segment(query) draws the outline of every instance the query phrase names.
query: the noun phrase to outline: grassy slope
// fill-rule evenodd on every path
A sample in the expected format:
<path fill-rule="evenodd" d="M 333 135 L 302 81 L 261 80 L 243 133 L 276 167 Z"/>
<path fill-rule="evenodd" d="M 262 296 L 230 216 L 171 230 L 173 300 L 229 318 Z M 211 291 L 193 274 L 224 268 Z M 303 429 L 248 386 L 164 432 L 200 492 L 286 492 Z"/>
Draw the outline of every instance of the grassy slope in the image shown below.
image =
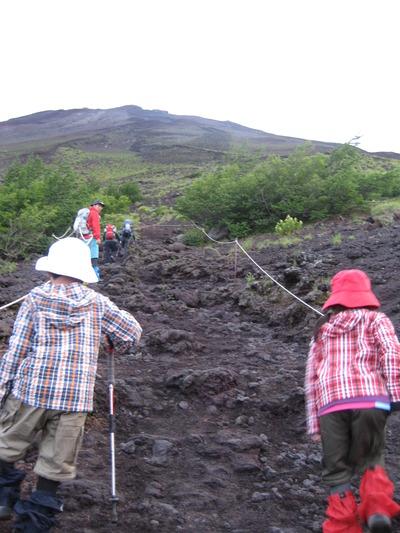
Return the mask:
<path fill-rule="evenodd" d="M 272 153 L 284 156 L 307 141 L 268 134 L 227 122 L 221 122 L 194 117 L 185 117 L 170 115 L 164 112 L 142 110 L 134 105 L 110 110 L 79 110 L 44 112 L 0 124 L 0 178 L 18 156 L 23 164 L 30 155 L 39 155 L 45 162 L 68 163 L 87 183 L 100 182 L 103 186 L 114 182 L 118 185 L 131 180 L 137 182 L 144 196 L 143 204 L 154 207 L 161 203 L 171 205 L 184 188 L 203 173 L 211 171 L 238 150 L 247 150 L 265 157 Z M 396 159 L 366 157 L 363 164 L 371 170 L 383 166 L 386 170 L 400 164 Z M 329 152 L 335 146 L 317 142 L 312 144 L 317 151 Z"/>

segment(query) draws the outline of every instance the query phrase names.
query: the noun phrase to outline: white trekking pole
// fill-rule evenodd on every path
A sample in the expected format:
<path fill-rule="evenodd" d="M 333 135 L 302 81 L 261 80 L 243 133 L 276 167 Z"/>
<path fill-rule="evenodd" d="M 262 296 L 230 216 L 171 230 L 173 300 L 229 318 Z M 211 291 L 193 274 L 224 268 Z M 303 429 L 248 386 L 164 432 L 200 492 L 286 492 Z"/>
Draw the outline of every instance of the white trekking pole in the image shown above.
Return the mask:
<path fill-rule="evenodd" d="M 112 522 L 117 523 L 117 504 L 119 500 L 116 494 L 116 482 L 115 459 L 115 441 L 114 437 L 115 433 L 114 400 L 114 345 L 109 335 L 106 336 L 107 341 L 108 363 L 108 375 L 109 397 L 109 405 L 110 409 L 109 416 L 110 445 L 111 453 L 111 495 L 110 500 L 112 503 Z"/>

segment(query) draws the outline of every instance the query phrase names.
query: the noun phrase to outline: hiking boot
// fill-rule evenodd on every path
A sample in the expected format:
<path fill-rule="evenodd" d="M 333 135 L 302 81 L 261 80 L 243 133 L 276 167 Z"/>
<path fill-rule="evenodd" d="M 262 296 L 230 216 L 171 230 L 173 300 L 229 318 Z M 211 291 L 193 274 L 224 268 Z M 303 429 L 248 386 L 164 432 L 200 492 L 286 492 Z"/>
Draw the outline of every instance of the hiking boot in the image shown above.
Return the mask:
<path fill-rule="evenodd" d="M 328 507 L 326 511 L 327 520 L 322 525 L 323 533 L 362 533 L 362 527 L 358 520 L 357 511 L 357 502 L 354 495 L 350 489 L 344 492 L 331 494 L 328 498 Z"/>
<path fill-rule="evenodd" d="M 95 272 L 99 282 L 101 281 L 100 276 L 99 268 L 98 266 L 94 266 L 93 269 Z"/>
<path fill-rule="evenodd" d="M 0 520 L 7 520 L 11 518 L 12 516 L 12 507 L 10 507 L 6 505 L 0 505 Z"/>
<path fill-rule="evenodd" d="M 18 501 L 19 493 L 19 487 L 12 487 L 0 487 L 0 521 L 9 519 L 12 517 L 14 504 Z"/>
<path fill-rule="evenodd" d="M 388 515 L 382 514 L 374 514 L 369 517 L 367 523 L 369 529 L 371 533 L 389 533 L 392 531 L 391 524 L 391 520 Z"/>
<path fill-rule="evenodd" d="M 391 519 L 400 514 L 400 505 L 393 500 L 394 485 L 387 476 L 384 468 L 378 465 L 369 465 L 366 469 L 362 477 L 359 489 L 361 502 L 358 508 L 359 517 L 362 522 L 367 523 L 371 533 L 388 533 L 392 531 L 391 524 Z"/>
<path fill-rule="evenodd" d="M 43 533 L 49 533 L 54 524 L 56 515 L 62 512 L 63 508 L 61 499 L 56 496 L 55 492 L 38 489 L 31 495 L 30 500 L 20 500 L 14 505 L 15 520 L 13 526 L 16 532 Z"/>

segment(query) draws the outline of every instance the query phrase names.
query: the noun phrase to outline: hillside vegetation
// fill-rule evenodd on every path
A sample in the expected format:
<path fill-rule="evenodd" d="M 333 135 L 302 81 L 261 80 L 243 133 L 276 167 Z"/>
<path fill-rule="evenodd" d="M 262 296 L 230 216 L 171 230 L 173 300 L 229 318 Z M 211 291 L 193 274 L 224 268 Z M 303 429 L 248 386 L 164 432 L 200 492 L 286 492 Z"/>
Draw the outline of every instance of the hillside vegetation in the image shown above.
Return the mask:
<path fill-rule="evenodd" d="M 144 110 L 137 106 L 127 106 L 108 110 L 77 109 L 73 110 L 46 111 L 0 123 L 0 180 L 16 162 L 23 164 L 31 157 L 39 156 L 45 163 L 68 164 L 90 186 L 99 181 L 104 185 L 113 182 L 117 187 L 123 183 L 133 181 L 139 185 L 144 195 L 153 201 L 175 198 L 182 188 L 200 173 L 211 171 L 240 149 L 266 157 L 271 154 L 286 156 L 297 147 L 305 144 L 306 140 L 274 135 L 232 123 L 205 119 L 200 117 L 172 115 L 165 111 L 153 110 Z M 313 141 L 314 149 L 319 152 L 328 153 L 338 145 Z"/>
<path fill-rule="evenodd" d="M 400 162 L 395 158 L 371 156 L 350 144 L 336 145 L 272 135 L 228 122 L 220 122 L 194 117 L 178 117 L 162 111 L 146 111 L 133 105 L 111 110 L 90 110 L 50 111 L 4 122 L 0 126 L 0 257 L 3 263 L 24 259 L 32 253 L 43 253 L 56 236 L 64 235 L 72 225 L 77 210 L 99 197 L 106 203 L 101 223 L 112 222 L 118 226 L 128 214 L 137 223 L 180 217 L 199 224 L 207 230 L 216 229 L 231 238 L 245 237 L 251 234 L 273 231 L 278 222 L 290 216 L 304 223 L 313 222 L 335 216 L 369 212 L 384 200 L 395 200 L 400 194 Z M 196 234 L 186 237 L 186 243 L 196 243 Z"/>
<path fill-rule="evenodd" d="M 54 236 L 61 236 L 71 228 L 77 209 L 92 202 L 94 197 L 101 197 L 106 206 L 103 224 L 111 221 L 118 226 L 128 214 L 135 218 L 137 224 L 148 217 L 179 216 L 199 224 L 207 230 L 216 229 L 222 230 L 231 238 L 245 237 L 250 234 L 271 231 L 279 221 L 289 216 L 304 222 L 314 222 L 334 216 L 368 211 L 370 203 L 400 196 L 400 166 L 386 170 L 375 165 L 369 166 L 354 146 L 346 144 L 335 149 L 329 155 L 313 153 L 310 145 L 295 149 L 294 153 L 286 158 L 272 155 L 265 160 L 245 152 L 237 155 L 235 160 L 218 166 L 215 171 L 197 175 L 178 192 L 174 189 L 177 204 L 163 205 L 158 197 L 158 206 L 154 206 L 155 196 L 145 199 L 153 208 L 142 204 L 133 215 L 130 210 L 143 198 L 139 185 L 135 180 L 127 181 L 91 179 L 80 174 L 65 162 L 46 164 L 38 157 L 30 159 L 23 165 L 14 165 L 6 174 L 0 188 L 0 257 L 3 262 L 25 259 L 30 253 L 40 253 L 46 250 Z"/>
<path fill-rule="evenodd" d="M 229 237 L 244 237 L 250 233 L 268 231 L 288 215 L 298 218 L 306 222 L 314 222 L 334 216 L 366 211 L 370 202 L 375 202 L 385 198 L 393 198 L 400 195 L 400 167 L 390 170 L 384 170 L 375 165 L 368 167 L 368 161 L 364 160 L 355 147 L 346 144 L 333 150 L 330 155 L 312 153 L 311 146 L 297 147 L 293 153 L 284 159 L 278 156 L 269 156 L 266 161 L 247 161 L 239 160 L 233 164 L 222 167 L 191 184 L 185 192 L 177 201 L 178 211 L 187 218 L 196 221 L 208 229 L 214 228 L 227 229 Z"/>

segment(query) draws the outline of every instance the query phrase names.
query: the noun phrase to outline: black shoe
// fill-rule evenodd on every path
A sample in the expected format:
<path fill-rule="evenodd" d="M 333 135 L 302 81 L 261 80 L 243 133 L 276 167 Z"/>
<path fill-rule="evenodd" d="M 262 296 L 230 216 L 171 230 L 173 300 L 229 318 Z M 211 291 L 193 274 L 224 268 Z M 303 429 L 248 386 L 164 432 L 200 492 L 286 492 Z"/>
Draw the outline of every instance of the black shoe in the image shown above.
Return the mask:
<path fill-rule="evenodd" d="M 13 511 L 12 507 L 10 507 L 6 505 L 0 505 L 0 520 L 7 520 L 11 518 L 12 516 Z"/>
<path fill-rule="evenodd" d="M 17 486 L 5 486 L 1 487 L 0 492 L 0 520 L 7 520 L 11 518 L 13 514 L 13 508 L 14 504 L 18 501 L 19 495 L 19 482 Z"/>
<path fill-rule="evenodd" d="M 369 517 L 367 523 L 369 529 L 371 533 L 389 533 L 392 531 L 391 524 L 391 520 L 389 516 L 382 514 L 374 514 Z"/>

